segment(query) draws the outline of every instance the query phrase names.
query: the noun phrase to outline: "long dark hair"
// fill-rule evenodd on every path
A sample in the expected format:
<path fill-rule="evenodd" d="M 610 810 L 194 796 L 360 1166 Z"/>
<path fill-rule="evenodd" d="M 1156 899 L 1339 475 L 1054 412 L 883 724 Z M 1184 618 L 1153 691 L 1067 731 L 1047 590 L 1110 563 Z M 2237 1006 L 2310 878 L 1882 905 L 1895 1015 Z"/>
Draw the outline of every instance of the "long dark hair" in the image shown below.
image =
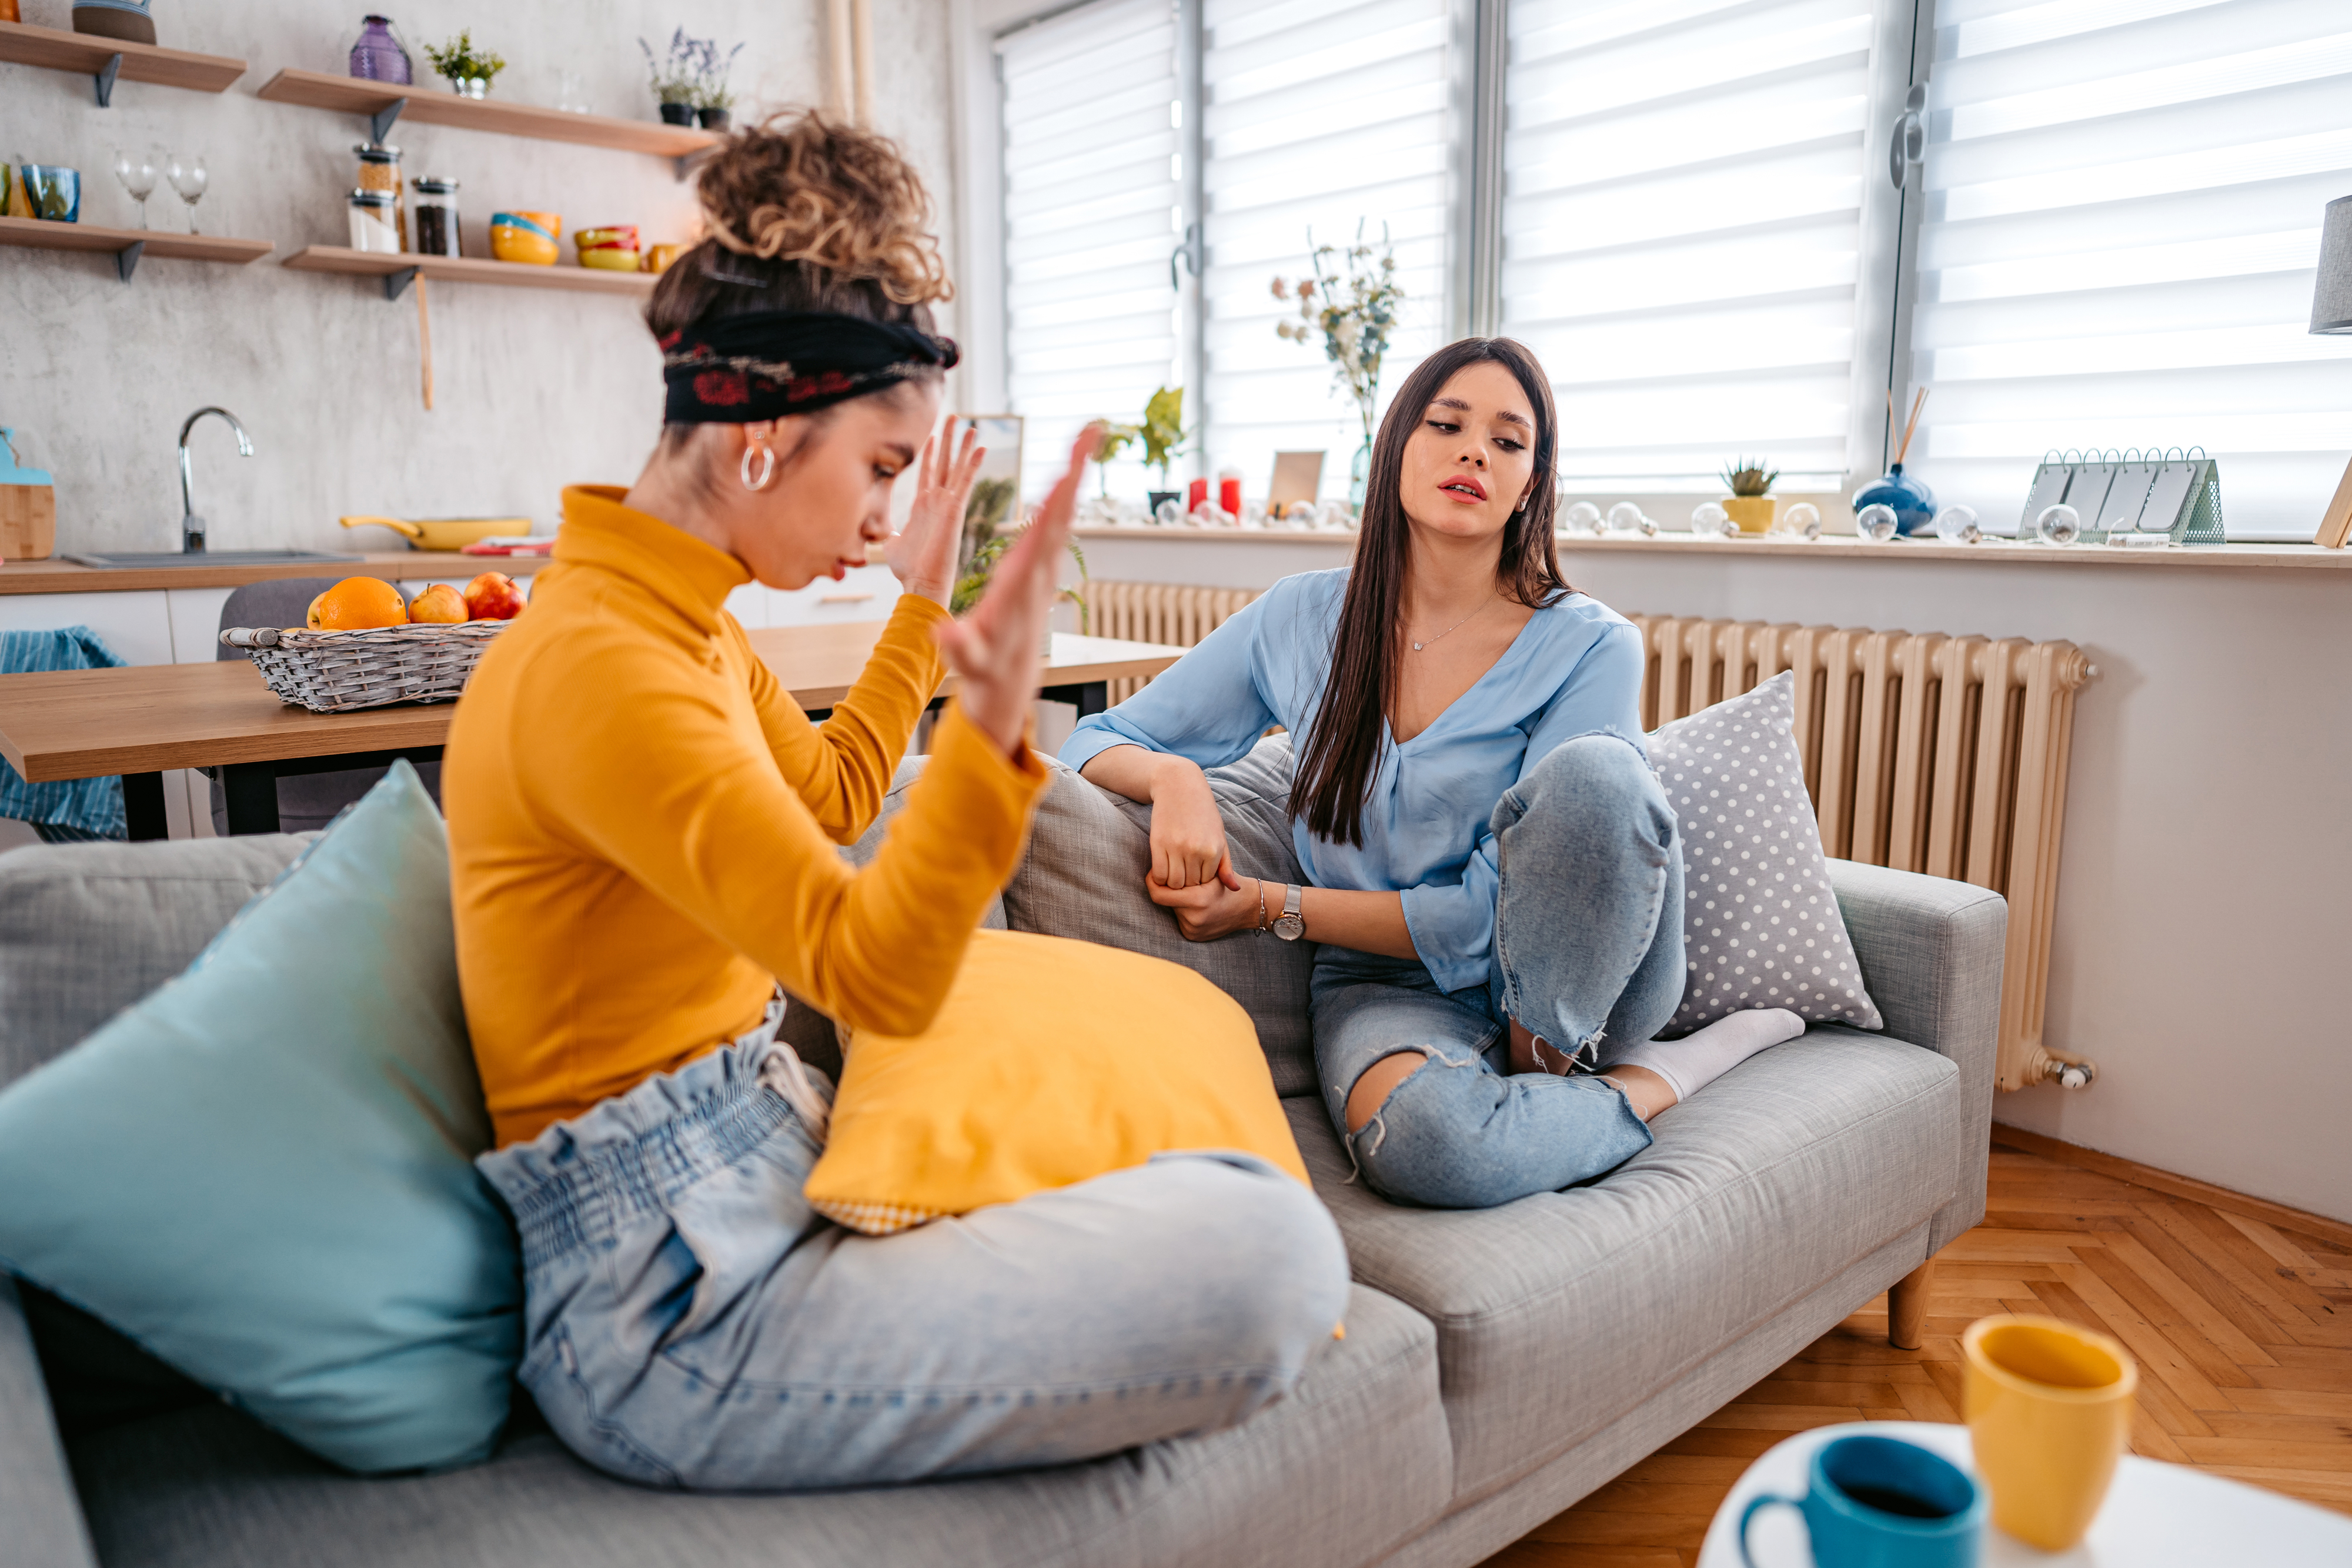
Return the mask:
<path fill-rule="evenodd" d="M 1475 362 L 1497 362 L 1514 374 L 1536 415 L 1532 493 L 1505 527 L 1496 570 L 1497 590 L 1525 606 L 1540 607 L 1570 590 L 1559 570 L 1555 541 L 1557 413 L 1549 381 L 1531 351 L 1514 340 L 1470 337 L 1449 345 L 1423 361 L 1395 394 L 1374 443 L 1358 547 L 1333 640 L 1329 677 L 1321 706 L 1299 754 L 1289 807 L 1320 838 L 1361 846 L 1363 807 L 1381 759 L 1385 726 L 1396 691 L 1403 634 L 1400 622 L 1401 598 L 1409 559 L 1409 524 L 1401 500 L 1401 475 L 1406 443 L 1452 376 Z"/>

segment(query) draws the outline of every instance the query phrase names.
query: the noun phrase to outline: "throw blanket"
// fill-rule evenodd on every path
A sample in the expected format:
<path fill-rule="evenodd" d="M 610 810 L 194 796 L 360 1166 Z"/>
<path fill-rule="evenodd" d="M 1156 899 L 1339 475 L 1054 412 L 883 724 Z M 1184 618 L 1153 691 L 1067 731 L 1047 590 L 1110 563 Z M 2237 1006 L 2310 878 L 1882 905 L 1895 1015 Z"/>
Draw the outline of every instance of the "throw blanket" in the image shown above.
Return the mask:
<path fill-rule="evenodd" d="M 5 758 L 0 758 L 0 817 L 28 821 L 44 841 L 55 842 L 127 837 L 121 778 L 112 776 L 36 784 L 26 782 Z M 125 664 L 87 626 L 77 626 L 53 631 L 15 631 L 0 632 L 0 674 L 120 666 Z"/>

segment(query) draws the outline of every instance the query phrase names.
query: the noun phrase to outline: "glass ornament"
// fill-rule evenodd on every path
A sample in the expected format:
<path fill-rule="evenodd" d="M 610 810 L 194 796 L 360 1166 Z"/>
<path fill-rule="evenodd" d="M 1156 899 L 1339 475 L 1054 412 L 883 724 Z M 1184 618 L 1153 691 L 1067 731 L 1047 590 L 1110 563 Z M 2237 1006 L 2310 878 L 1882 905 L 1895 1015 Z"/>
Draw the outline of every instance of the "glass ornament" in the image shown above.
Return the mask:
<path fill-rule="evenodd" d="M 1691 517 L 1692 533 L 1704 537 L 1718 537 L 1735 534 L 1738 531 L 1737 525 L 1730 518 L 1727 511 L 1719 503 L 1709 501 L 1696 507 Z"/>
<path fill-rule="evenodd" d="M 1971 544 L 1979 543 L 1983 537 L 1975 509 L 1963 504 L 1957 504 L 1940 510 L 1933 521 L 1933 530 L 1938 538 L 1948 542 Z"/>
<path fill-rule="evenodd" d="M 1607 515 L 1607 528 L 1612 533 L 1630 533 L 1639 531 L 1643 516 L 1638 505 L 1630 501 L 1622 501 L 1612 507 Z"/>
<path fill-rule="evenodd" d="M 1780 514 L 1771 531 L 1776 534 L 1801 537 L 1809 540 L 1820 538 L 1822 524 L 1819 509 L 1813 503 L 1800 501 L 1791 504 Z"/>
<path fill-rule="evenodd" d="M 1866 541 L 1882 543 L 1895 539 L 1898 530 L 1898 517 L 1894 507 L 1884 503 L 1872 503 L 1862 507 L 1857 516 L 1857 534 Z"/>
<path fill-rule="evenodd" d="M 2075 545 L 2082 532 L 2081 516 L 2075 508 L 2063 502 L 2045 508 L 2034 519 L 2035 537 L 2042 543 L 2063 547 Z"/>
<path fill-rule="evenodd" d="M 1566 531 L 1598 535 L 1606 531 L 1601 511 L 1590 501 L 1577 501 L 1567 507 L 1565 514 Z"/>

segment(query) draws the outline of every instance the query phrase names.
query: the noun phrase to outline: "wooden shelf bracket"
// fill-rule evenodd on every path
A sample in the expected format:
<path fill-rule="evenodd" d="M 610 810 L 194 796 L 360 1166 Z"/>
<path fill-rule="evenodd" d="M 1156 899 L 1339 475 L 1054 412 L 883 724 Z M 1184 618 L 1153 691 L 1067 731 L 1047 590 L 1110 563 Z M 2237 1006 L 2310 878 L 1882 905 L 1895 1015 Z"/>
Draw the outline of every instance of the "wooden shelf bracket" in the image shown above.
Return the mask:
<path fill-rule="evenodd" d="M 102 108 L 110 107 L 111 94 L 123 62 L 123 54 L 117 52 L 111 55 L 104 65 L 93 78 L 97 105 Z"/>

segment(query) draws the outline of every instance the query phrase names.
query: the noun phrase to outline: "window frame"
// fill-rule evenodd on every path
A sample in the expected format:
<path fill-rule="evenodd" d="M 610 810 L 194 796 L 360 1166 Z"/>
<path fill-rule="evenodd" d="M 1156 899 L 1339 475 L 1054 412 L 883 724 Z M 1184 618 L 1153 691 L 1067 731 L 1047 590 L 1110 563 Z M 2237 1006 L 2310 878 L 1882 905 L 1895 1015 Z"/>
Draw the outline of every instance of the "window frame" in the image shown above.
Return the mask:
<path fill-rule="evenodd" d="M 1889 151 L 1911 86 L 1927 80 L 1934 48 L 1936 0 L 1875 0 L 1851 402 L 1843 494 L 1882 472 L 1892 455 L 1886 444 L 1885 399 L 1911 385 L 1910 319 L 1923 194 L 1917 164 L 1898 191 L 1887 173 Z M 965 339 L 957 390 L 964 412 L 1003 412 L 1008 401 L 1001 96 L 995 42 L 1003 35 L 1078 8 L 1091 0 L 949 0 L 953 110 L 958 137 L 955 257 Z M 1502 163 L 1509 0 L 1454 0 L 1457 142 L 1451 262 L 1442 315 L 1448 339 L 1496 330 L 1500 313 L 1505 192 Z M 1201 0 L 1171 0 L 1179 16 L 1180 89 L 1185 107 L 1183 218 L 1188 226 L 1202 224 L 1203 148 L 1200 101 L 1204 8 Z M 1180 348 L 1187 389 L 1202 387 L 1203 329 L 1198 273 L 1180 265 Z M 1631 497 L 1673 520 L 1690 497 Z M 1192 405 L 1188 423 L 1205 413 Z"/>

